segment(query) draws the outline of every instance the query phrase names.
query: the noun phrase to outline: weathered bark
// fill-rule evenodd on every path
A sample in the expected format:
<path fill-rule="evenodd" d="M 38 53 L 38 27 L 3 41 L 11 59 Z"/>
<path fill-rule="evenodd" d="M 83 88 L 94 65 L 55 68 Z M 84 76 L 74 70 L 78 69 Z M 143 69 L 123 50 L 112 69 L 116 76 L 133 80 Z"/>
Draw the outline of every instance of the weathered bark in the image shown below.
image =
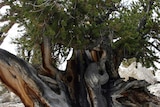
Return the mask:
<path fill-rule="evenodd" d="M 31 65 L 27 63 L 23 60 L 11 54 L 4 50 L 0 49 L 0 77 L 2 82 L 21 98 L 22 102 L 24 103 L 26 107 L 33 107 L 36 105 L 38 105 L 44 107 L 69 107 L 69 105 L 66 99 L 64 92 L 61 90 L 60 89 L 60 94 L 55 93 L 47 83 L 43 81 L 42 80 L 37 74 L 37 71 Z"/>
<path fill-rule="evenodd" d="M 151 95 L 147 90 L 147 86 L 150 84 L 144 81 L 140 81 L 132 79 L 130 79 L 130 81 L 125 82 L 121 80 L 117 80 L 111 88 L 111 95 L 113 103 L 113 106 L 118 107 L 127 107 L 125 106 L 134 107 L 151 107 L 149 106 L 153 107 L 150 105 L 154 105 L 154 107 L 158 107 L 160 105 L 159 100 L 156 96 Z"/>
<path fill-rule="evenodd" d="M 52 75 L 51 76 L 39 74 L 39 73 L 34 67 L 27 63 L 23 60 L 1 49 L 0 50 L 0 75 L 1 81 L 15 93 L 19 96 L 26 107 L 35 107 L 36 105 L 44 107 L 124 107 L 128 106 L 135 107 L 141 107 L 151 105 L 157 106 L 160 105 L 157 98 L 146 91 L 146 88 L 149 84 L 144 81 L 139 81 L 132 79 L 126 83 L 119 78 L 111 78 L 110 73 L 111 69 L 111 65 L 107 59 L 107 54 L 100 51 L 92 51 L 92 55 L 83 51 L 78 51 L 74 59 L 68 61 L 66 72 L 61 73 L 61 75 L 58 79 L 56 76 Z M 48 72 L 47 65 L 46 68 L 44 72 Z M 56 68 L 56 72 L 60 72 Z M 48 65 L 50 63 L 44 63 Z M 55 68 L 51 70 L 54 71 Z M 51 67 L 51 62 L 50 65 Z"/>

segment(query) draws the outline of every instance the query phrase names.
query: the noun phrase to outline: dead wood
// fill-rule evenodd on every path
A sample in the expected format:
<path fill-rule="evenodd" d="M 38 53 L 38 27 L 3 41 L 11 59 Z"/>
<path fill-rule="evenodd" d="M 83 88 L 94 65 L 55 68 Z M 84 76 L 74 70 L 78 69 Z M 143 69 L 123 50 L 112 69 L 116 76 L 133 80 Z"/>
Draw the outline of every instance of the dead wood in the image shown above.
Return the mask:
<path fill-rule="evenodd" d="M 111 88 L 111 95 L 114 107 L 115 106 L 122 107 L 126 106 L 137 107 L 144 107 L 146 105 L 151 105 L 147 103 L 149 102 L 153 104 L 158 107 L 159 103 L 160 105 L 159 101 L 160 101 L 157 97 L 150 94 L 147 89 L 147 85 L 148 87 L 149 85 L 150 84 L 144 81 L 142 81 L 131 79 L 130 80 L 130 81 L 125 82 L 121 79 L 117 80 Z"/>
<path fill-rule="evenodd" d="M 37 76 L 37 72 L 31 65 L 27 63 L 23 60 L 15 56 L 4 50 L 0 49 L 0 78 L 3 83 L 8 87 L 16 94 L 20 97 L 22 101 L 25 105 L 27 107 L 33 107 L 36 105 L 42 106 L 45 107 L 69 107 L 69 105 L 67 102 L 64 92 L 61 89 L 60 94 L 55 93 L 50 87 Z"/>

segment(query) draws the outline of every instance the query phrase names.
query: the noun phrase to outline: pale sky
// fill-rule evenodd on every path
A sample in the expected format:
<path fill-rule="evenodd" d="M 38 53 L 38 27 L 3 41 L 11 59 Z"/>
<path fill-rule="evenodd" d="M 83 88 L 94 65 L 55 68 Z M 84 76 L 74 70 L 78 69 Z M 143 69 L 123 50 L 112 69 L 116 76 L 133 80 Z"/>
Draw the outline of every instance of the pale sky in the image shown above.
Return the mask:
<path fill-rule="evenodd" d="M 0 48 L 4 49 L 16 55 L 17 53 L 17 52 L 16 49 L 17 51 L 16 45 L 12 43 L 12 39 L 14 39 L 19 36 L 20 36 L 20 32 L 18 32 L 17 26 L 19 25 L 17 24 L 13 25 L 12 27 L 8 32 L 7 36 L 4 40 L 2 44 L 1 43 Z"/>

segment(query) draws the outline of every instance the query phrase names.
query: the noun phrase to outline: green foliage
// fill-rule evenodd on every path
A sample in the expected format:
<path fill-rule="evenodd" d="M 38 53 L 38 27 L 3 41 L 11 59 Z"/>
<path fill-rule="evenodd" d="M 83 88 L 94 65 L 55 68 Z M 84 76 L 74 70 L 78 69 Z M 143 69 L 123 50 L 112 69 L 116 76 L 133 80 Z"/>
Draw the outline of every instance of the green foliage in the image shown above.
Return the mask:
<path fill-rule="evenodd" d="M 149 5 L 147 1 L 140 1 L 142 2 L 138 2 L 131 4 L 133 5 L 129 7 L 131 8 L 122 8 L 122 11 L 118 11 L 120 12 L 120 15 L 117 17 L 113 17 L 113 19 L 110 23 L 109 25 L 112 30 L 114 31 L 114 35 L 116 35 L 116 37 L 120 38 L 118 41 L 113 44 L 113 48 L 117 49 L 121 48 L 123 51 L 125 55 L 124 55 L 126 58 L 135 57 L 147 67 L 154 66 L 153 60 L 158 62 L 159 56 L 154 54 L 159 52 L 158 46 L 160 38 L 158 37 L 160 28 L 153 30 L 153 26 L 157 26 L 158 28 L 157 23 L 158 22 L 153 21 L 155 20 L 159 20 L 157 16 L 154 20 L 153 20 L 153 10 L 156 8 L 152 6 L 150 10 L 147 12 L 145 8 L 149 8 L 146 6 Z M 151 39 L 156 39 L 154 40 L 158 42 L 155 44 L 154 42 L 153 44 L 148 41 Z M 140 27 L 141 22 L 146 23 Z M 155 1 L 154 4 L 155 4 L 159 3 Z M 158 7 L 155 7 L 160 9 L 159 5 Z M 154 32 L 153 34 L 150 32 Z M 152 49 L 148 49 L 151 48 L 152 46 Z M 144 22 L 142 21 L 143 19 L 144 21 Z M 156 49 L 156 53 L 155 51 Z"/>
<path fill-rule="evenodd" d="M 108 38 L 110 34 L 114 40 L 115 39 L 119 38 L 119 40 L 115 42 L 111 43 L 113 50 L 123 50 L 124 54 L 124 57 L 135 57 L 140 60 L 146 65 L 154 64 L 149 62 L 153 62 L 154 60 L 158 60 L 158 57 L 153 54 L 154 51 L 147 48 L 154 47 L 156 51 L 159 51 L 158 47 L 159 42 L 159 37 L 158 37 L 160 29 L 159 25 L 160 13 L 160 4 L 158 0 L 152 0 L 153 4 L 148 0 L 139 0 L 139 2 L 134 2 L 128 7 L 121 4 L 121 0 L 55 0 L 19 0 L 6 0 L 3 2 L 11 6 L 10 13 L 7 18 L 14 23 L 19 23 L 26 27 L 26 35 L 19 39 L 19 43 L 21 44 L 21 49 L 24 49 L 28 51 L 34 50 L 35 44 L 40 45 L 42 41 L 42 37 L 46 36 L 50 37 L 52 42 L 52 46 L 57 46 L 57 44 L 61 44 L 60 49 L 66 47 L 71 47 L 75 49 L 88 49 L 89 46 L 95 46 L 97 40 L 104 36 Z M 158 44 L 148 42 L 150 38 L 155 39 L 158 43 Z M 153 18 L 153 12 L 158 15 Z M 148 6 L 152 6 L 149 9 Z M 104 41 L 108 43 L 110 41 Z M 145 24 L 140 24 L 143 22 Z M 61 51 L 62 53 L 66 51 Z M 34 54 L 37 52 L 33 52 Z"/>

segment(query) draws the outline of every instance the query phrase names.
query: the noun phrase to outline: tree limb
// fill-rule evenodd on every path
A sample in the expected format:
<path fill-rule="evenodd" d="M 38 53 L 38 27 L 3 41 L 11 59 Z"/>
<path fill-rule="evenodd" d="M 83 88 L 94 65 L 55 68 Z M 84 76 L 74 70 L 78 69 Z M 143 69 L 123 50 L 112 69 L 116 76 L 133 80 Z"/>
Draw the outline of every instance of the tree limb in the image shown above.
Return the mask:
<path fill-rule="evenodd" d="M 3 83 L 10 88 L 13 92 L 19 96 L 26 107 L 33 107 L 38 104 L 40 105 L 38 106 L 53 107 L 69 107 L 69 105 L 67 102 L 66 97 L 62 90 L 59 91 L 61 91 L 60 94 L 55 93 L 50 87 L 37 76 L 37 72 L 31 65 L 27 63 L 23 60 L 15 56 L 4 50 L 0 49 L 0 78 Z"/>
<path fill-rule="evenodd" d="M 58 73 L 57 69 L 53 67 L 52 62 L 51 53 L 52 53 L 50 48 L 51 44 L 50 46 L 50 41 L 48 37 L 44 36 L 43 37 L 43 42 L 41 47 L 42 55 L 42 60 L 43 66 L 46 71 L 46 73 L 50 76 L 56 77 L 56 76 Z"/>

